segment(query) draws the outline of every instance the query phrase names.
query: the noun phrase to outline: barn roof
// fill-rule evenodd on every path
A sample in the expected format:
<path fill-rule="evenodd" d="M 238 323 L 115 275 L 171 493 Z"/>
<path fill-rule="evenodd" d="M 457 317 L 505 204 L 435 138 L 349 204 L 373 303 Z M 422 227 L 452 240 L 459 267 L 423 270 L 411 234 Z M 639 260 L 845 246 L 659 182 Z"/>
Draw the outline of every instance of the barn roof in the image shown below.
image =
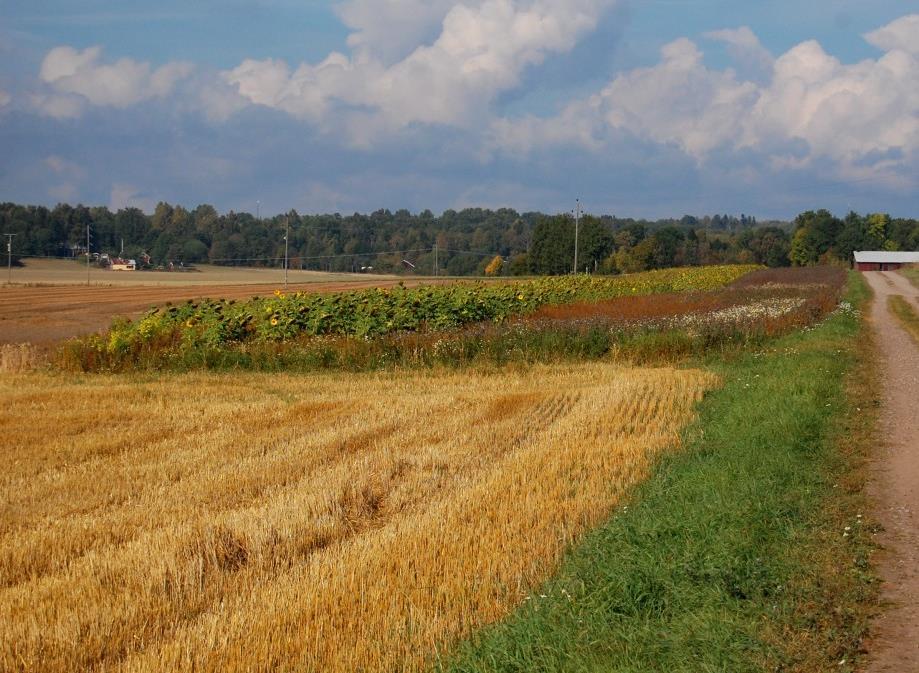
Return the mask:
<path fill-rule="evenodd" d="M 854 255 L 856 263 L 898 263 L 902 264 L 911 263 L 919 263 L 919 252 L 904 252 L 898 251 L 894 252 L 888 251 L 855 251 Z"/>

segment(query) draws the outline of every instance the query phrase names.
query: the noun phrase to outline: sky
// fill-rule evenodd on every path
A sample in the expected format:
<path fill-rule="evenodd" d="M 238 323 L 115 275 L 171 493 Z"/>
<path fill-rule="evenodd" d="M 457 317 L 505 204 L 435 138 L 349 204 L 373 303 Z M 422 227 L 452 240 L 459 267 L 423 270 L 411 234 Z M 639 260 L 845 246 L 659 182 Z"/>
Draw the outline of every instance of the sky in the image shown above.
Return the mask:
<path fill-rule="evenodd" d="M 579 197 L 587 212 L 654 218 L 719 212 L 785 220 L 816 207 L 919 217 L 919 2 L 900 0 L 434 0 L 80 0 L 0 0 L 0 201 L 52 205 L 61 202 L 153 209 L 158 201 L 272 215 L 292 209 L 307 213 L 509 207 L 522 211 L 568 212 Z"/>

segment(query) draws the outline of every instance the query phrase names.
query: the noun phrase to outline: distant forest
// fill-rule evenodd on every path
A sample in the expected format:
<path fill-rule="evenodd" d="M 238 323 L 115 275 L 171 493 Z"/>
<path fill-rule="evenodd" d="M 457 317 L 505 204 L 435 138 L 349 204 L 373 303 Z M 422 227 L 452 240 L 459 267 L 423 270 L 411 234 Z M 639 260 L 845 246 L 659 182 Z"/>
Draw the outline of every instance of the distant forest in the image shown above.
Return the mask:
<path fill-rule="evenodd" d="M 261 219 L 245 212 L 220 214 L 210 205 L 202 205 L 191 210 L 161 202 L 150 216 L 133 207 L 113 212 L 105 207 L 59 205 L 54 208 L 0 203 L 0 234 L 12 233 L 14 257 L 86 257 L 87 225 L 90 233 L 90 252 L 143 260 L 151 267 L 200 263 L 248 266 L 282 266 L 285 254 L 285 233 L 288 227 L 290 267 L 330 271 L 362 271 L 454 275 L 481 275 L 488 269 L 507 275 L 558 274 L 572 272 L 575 244 L 575 223 L 572 214 L 519 213 L 511 209 L 482 209 L 446 210 L 440 217 L 427 210 L 415 215 L 406 210 L 380 210 L 368 215 L 301 215 L 295 212 Z M 860 215 L 854 212 L 841 219 L 824 210 L 803 212 L 792 222 L 757 222 L 756 217 L 720 215 L 651 221 L 609 216 L 582 215 L 578 228 L 578 271 L 619 273 L 674 266 L 750 262 L 772 266 L 801 265 L 850 260 L 853 249 L 919 250 L 919 220 L 893 218 L 884 214 Z"/>

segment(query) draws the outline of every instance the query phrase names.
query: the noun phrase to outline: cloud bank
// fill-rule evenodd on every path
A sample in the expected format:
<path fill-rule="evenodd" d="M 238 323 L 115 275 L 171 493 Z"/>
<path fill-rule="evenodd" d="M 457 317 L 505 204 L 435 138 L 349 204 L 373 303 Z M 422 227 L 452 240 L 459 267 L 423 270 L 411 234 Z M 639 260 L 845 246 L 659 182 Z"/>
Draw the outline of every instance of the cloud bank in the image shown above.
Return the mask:
<path fill-rule="evenodd" d="M 348 40 L 354 51 L 350 57 L 336 51 L 316 65 L 303 63 L 293 70 L 284 62 L 271 59 L 245 61 L 236 68 L 221 74 L 250 103 L 278 109 L 313 123 L 336 125 L 345 116 L 348 140 L 359 145 L 370 144 L 375 134 L 400 130 L 414 124 L 442 125 L 471 128 L 483 123 L 496 96 L 519 85 L 524 69 L 542 63 L 549 55 L 570 51 L 580 38 L 595 28 L 602 13 L 614 3 L 610 0 L 486 0 L 476 3 L 435 2 L 431 3 L 388 1 L 379 6 L 364 1 L 347 3 L 340 11 L 355 31 Z M 423 34 L 436 21 L 440 21 L 440 31 L 433 43 L 417 46 L 407 56 L 390 64 L 389 59 L 404 48 L 403 35 L 392 41 L 391 34 L 401 35 L 403 24 L 414 39 Z"/>
<path fill-rule="evenodd" d="M 748 28 L 710 33 L 709 37 L 727 42 L 770 72 L 763 83 L 740 79 L 734 69 L 717 70 L 706 66 L 701 50 L 692 40 L 682 38 L 663 47 L 657 65 L 621 73 L 595 94 L 570 104 L 554 118 L 497 119 L 492 126 L 492 147 L 523 154 L 551 145 L 576 144 L 588 150 L 607 151 L 626 135 L 678 148 L 702 165 L 714 156 L 722 162 L 726 152 L 739 156 L 751 152 L 765 160 L 764 166 L 779 170 L 802 167 L 828 158 L 836 163 L 839 176 L 857 177 L 880 171 L 894 183 L 903 181 L 897 169 L 913 172 L 919 163 L 919 37 L 919 16 L 907 16 L 865 36 L 868 41 L 884 52 L 881 57 L 847 65 L 826 53 L 816 41 L 803 42 L 773 60 Z"/>
<path fill-rule="evenodd" d="M 841 174 L 857 175 L 871 168 L 891 169 L 915 163 L 919 147 L 919 15 L 908 15 L 865 35 L 865 39 L 884 53 L 878 58 L 847 65 L 825 52 L 817 41 L 804 42 L 775 57 L 765 49 L 749 26 L 710 32 L 705 37 L 725 43 L 741 70 L 755 74 L 745 79 L 734 68 L 710 69 L 699 46 L 687 37 L 663 46 L 658 64 L 617 74 L 599 91 L 571 104 L 554 117 L 503 117 L 494 110 L 495 97 L 518 86 L 523 72 L 552 55 L 570 50 L 579 39 L 592 30 L 611 3 L 593 0 L 575 2 L 488 0 L 472 5 L 441 3 L 388 2 L 380 9 L 384 20 L 373 23 L 371 5 L 356 0 L 343 6 L 342 14 L 356 30 L 351 36 L 352 56 L 334 53 L 317 65 L 302 64 L 293 71 L 279 60 L 248 61 L 222 75 L 249 103 L 278 109 L 323 127 L 346 118 L 353 120 L 349 142 L 370 146 L 377 137 L 419 124 L 449 126 L 480 131 L 489 151 L 525 153 L 547 146 L 570 144 L 603 151 L 626 135 L 678 148 L 700 163 L 717 151 L 754 152 L 768 157 L 768 164 L 777 169 L 799 166 L 824 158 L 839 162 Z M 402 59 L 387 65 L 385 29 L 410 16 L 408 34 L 418 38 L 440 19 L 441 30 L 433 43 L 417 47 Z"/>
<path fill-rule="evenodd" d="M 357 182 L 347 177 L 355 165 L 405 165 L 403 192 L 422 175 L 444 196 L 458 171 L 453 199 L 465 203 L 475 195 L 558 193 L 568 188 L 557 183 L 580 169 L 565 163 L 573 152 L 583 164 L 626 180 L 632 165 L 649 181 L 673 171 L 687 181 L 734 183 L 737 190 L 787 175 L 808 175 L 819 180 L 873 181 L 892 191 L 914 188 L 919 166 L 919 14 L 906 15 L 862 36 L 878 53 L 857 63 L 843 63 L 815 41 L 805 41 L 777 55 L 764 48 L 751 26 L 731 26 L 665 44 L 652 64 L 610 73 L 572 101 L 543 114 L 521 113 L 506 101 L 522 98 L 544 65 L 563 58 L 593 34 L 618 4 L 611 0 L 345 0 L 335 10 L 351 31 L 344 52 L 334 51 L 318 62 L 293 64 L 277 58 L 244 59 L 234 67 L 214 71 L 178 61 L 157 65 L 126 58 L 107 61 L 100 46 L 81 49 L 59 45 L 44 56 L 34 88 L 23 97 L 0 92 L 0 109 L 29 101 L 33 110 L 52 119 L 77 120 L 104 110 L 107 118 L 133 106 L 161 105 L 245 148 L 246 128 L 284 129 L 304 147 L 321 148 L 323 157 L 341 156 L 338 176 L 304 175 L 298 193 L 343 203 Z M 113 206 L 141 198 L 132 185 L 144 184 L 141 176 L 127 176 L 108 185 L 106 195 Z M 243 179 L 245 171 L 234 158 L 242 150 L 215 150 L 209 164 L 235 167 L 224 179 Z M 710 65 L 704 48 L 713 44 L 722 45 L 732 61 L 730 67 Z M 373 169 L 366 180 L 380 182 L 382 173 Z M 275 153 L 286 143 L 276 140 Z"/>

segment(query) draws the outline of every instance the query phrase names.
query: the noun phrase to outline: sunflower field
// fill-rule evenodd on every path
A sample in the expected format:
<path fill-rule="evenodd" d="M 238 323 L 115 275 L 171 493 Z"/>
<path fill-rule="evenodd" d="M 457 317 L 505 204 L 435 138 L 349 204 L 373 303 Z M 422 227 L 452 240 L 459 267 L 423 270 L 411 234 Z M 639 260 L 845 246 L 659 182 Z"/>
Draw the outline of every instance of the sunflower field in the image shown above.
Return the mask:
<path fill-rule="evenodd" d="M 272 296 L 242 302 L 208 299 L 153 308 L 136 321 L 122 320 L 115 323 L 105 338 L 104 349 L 113 354 L 168 340 L 209 347 L 248 342 L 283 342 L 306 336 L 334 335 L 370 338 L 394 332 L 447 330 L 471 323 L 484 321 L 501 322 L 511 316 L 527 314 L 543 306 L 609 299 L 623 296 L 714 289 L 730 283 L 758 267 L 747 265 L 669 269 L 616 277 L 583 276 L 551 277 L 501 283 L 463 283 L 387 289 L 372 288 L 339 293 L 277 292 Z"/>

